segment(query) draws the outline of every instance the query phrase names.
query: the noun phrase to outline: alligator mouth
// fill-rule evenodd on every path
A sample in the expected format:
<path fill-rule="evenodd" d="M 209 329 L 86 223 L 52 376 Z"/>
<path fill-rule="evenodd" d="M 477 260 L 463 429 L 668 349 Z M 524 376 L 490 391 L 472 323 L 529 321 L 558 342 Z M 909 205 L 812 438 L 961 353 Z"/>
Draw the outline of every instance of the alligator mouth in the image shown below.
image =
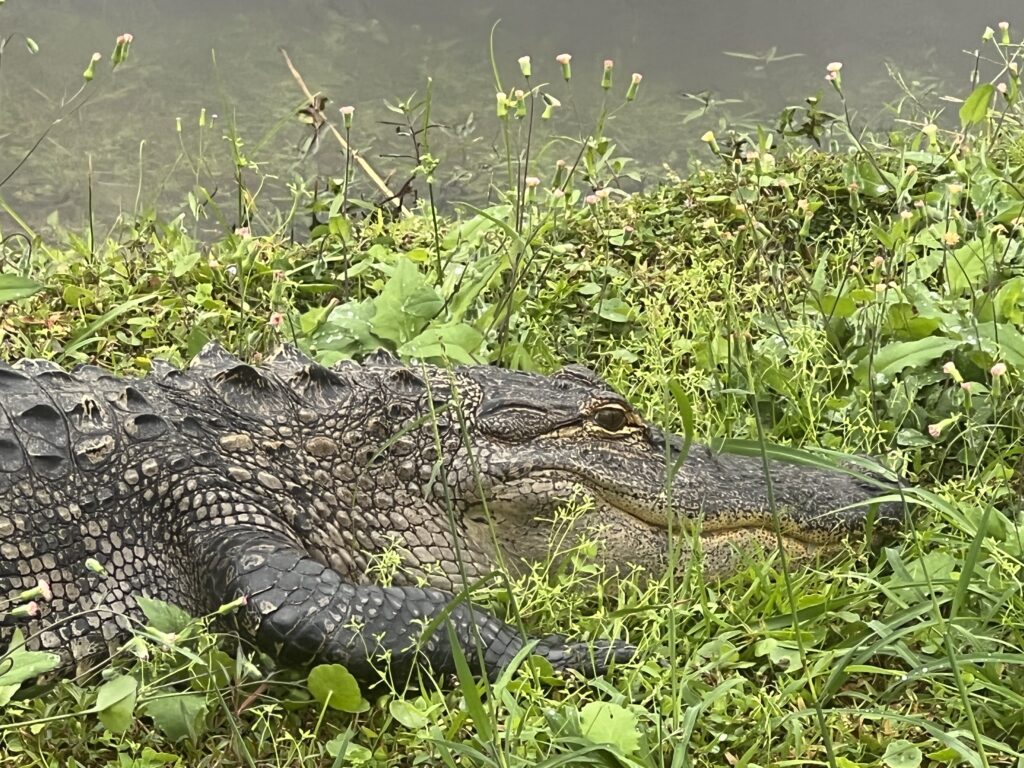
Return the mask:
<path fill-rule="evenodd" d="M 803 549 L 818 551 L 829 546 L 838 546 L 843 537 L 840 527 L 832 536 L 822 530 L 803 531 L 795 521 L 789 520 L 784 512 L 780 512 L 778 520 L 760 513 L 717 511 L 714 519 L 704 514 L 690 515 L 682 510 L 673 511 L 670 507 L 654 509 L 635 502 L 629 497 L 603 488 L 585 487 L 586 491 L 600 504 L 640 521 L 656 530 L 670 531 L 684 538 L 691 536 L 696 528 L 698 537 L 703 540 L 720 539 L 738 541 L 742 539 L 769 539 L 772 547 L 776 547 L 780 536 L 784 544 L 790 544 Z M 830 513 L 838 517 L 841 511 Z M 821 515 L 825 518 L 832 515 Z"/>

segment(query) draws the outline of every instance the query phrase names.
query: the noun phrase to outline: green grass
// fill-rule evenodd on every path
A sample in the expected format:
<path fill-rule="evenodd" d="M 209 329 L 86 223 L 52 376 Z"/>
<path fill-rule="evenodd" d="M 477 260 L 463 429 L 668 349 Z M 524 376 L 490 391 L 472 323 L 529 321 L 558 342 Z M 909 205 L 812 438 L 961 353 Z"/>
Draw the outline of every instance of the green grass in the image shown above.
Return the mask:
<path fill-rule="evenodd" d="M 243 654 L 181 617 L 156 616 L 153 631 L 97 674 L 8 702 L 0 713 L 0 765 L 406 765 L 543 766 L 1020 765 L 1024 740 L 1024 604 L 1021 484 L 1024 409 L 1024 248 L 1019 221 L 1024 214 L 1024 135 L 1013 44 L 990 40 L 983 74 L 1007 85 L 1007 97 L 981 84 L 940 130 L 930 115 L 902 112 L 899 130 L 873 138 L 855 130 L 838 86 L 824 99 L 788 112 L 778 129 L 713 139 L 690 174 L 635 196 L 616 193 L 624 168 L 605 133 L 616 108 L 605 105 L 591 134 L 570 139 L 546 133 L 528 81 L 499 119 L 509 180 L 491 201 L 442 213 L 424 205 L 407 217 L 359 202 L 370 195 L 355 171 L 314 198 L 310 181 L 297 179 L 291 210 L 260 210 L 248 182 L 239 185 L 237 216 L 205 206 L 200 157 L 190 213 L 168 222 L 156 215 L 125 216 L 106 235 L 54 230 L 7 264 L 0 280 L 0 340 L 6 358 L 45 357 L 67 365 L 95 361 L 120 372 L 145 372 L 157 356 L 183 363 L 210 338 L 253 360 L 283 341 L 295 342 L 328 363 L 384 346 L 403 355 L 548 370 L 571 358 L 591 364 L 660 424 L 683 433 L 692 415 L 698 438 L 735 437 L 877 455 L 913 481 L 915 528 L 877 552 L 853 549 L 835 560 L 785 575 L 780 558 L 755 562 L 726 582 L 705 584 L 693 569 L 675 578 L 609 584 L 589 571 L 586 549 L 569 558 L 576 568 L 541 568 L 513 585 L 518 612 L 532 630 L 630 639 L 642 648 L 639 660 L 600 680 L 554 679 L 532 661 L 490 686 L 426 684 L 422 692 L 354 691 L 342 680 L 331 708 L 304 675 Z M 428 101 L 397 106 L 414 137 L 420 187 L 432 190 Z M 289 233 L 310 214 L 318 221 L 308 242 L 294 242 Z M 812 149 L 796 130 L 837 142 L 833 152 Z M 507 593 L 495 587 L 487 592 L 497 612 L 512 612 Z M 358 113 L 348 138 L 359 146 Z"/>

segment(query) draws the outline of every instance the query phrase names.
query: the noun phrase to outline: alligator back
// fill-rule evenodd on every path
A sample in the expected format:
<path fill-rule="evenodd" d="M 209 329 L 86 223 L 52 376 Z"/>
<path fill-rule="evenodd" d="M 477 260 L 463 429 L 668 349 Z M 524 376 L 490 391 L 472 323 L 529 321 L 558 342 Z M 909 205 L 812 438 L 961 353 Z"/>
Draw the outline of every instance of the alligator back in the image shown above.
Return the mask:
<path fill-rule="evenodd" d="M 70 649 L 76 658 L 94 653 L 99 637 L 110 640 L 125 631 L 136 606 L 133 594 L 143 592 L 193 608 L 196 603 L 178 569 L 181 552 L 171 527 L 167 525 L 167 503 L 142 481 L 175 461 L 186 464 L 192 442 L 182 430 L 181 412 L 150 379 L 120 379 L 91 366 L 68 372 L 48 362 L 28 360 L 14 366 L 0 365 L 0 593 L 11 598 L 42 583 L 52 592 L 47 624 L 30 625 L 42 647 Z M 92 558 L 103 567 L 90 569 L 86 562 Z"/>

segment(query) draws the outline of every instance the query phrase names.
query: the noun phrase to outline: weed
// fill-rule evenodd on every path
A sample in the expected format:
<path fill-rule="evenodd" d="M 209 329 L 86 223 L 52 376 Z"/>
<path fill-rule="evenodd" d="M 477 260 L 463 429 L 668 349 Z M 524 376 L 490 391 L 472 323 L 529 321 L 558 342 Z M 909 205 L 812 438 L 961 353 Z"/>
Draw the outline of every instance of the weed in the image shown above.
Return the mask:
<path fill-rule="evenodd" d="M 629 166 L 608 134 L 641 85 L 637 77 L 617 89 L 615 63 L 594 66 L 604 102 L 587 130 L 574 97 L 582 64 L 568 56 L 521 60 L 511 79 L 493 55 L 501 181 L 488 200 L 443 214 L 435 187 L 438 159 L 430 153 L 432 93 L 393 105 L 409 149 L 410 189 L 422 184 L 424 202 L 407 217 L 392 202 L 360 199 L 358 134 L 352 110 L 341 112 L 346 172 L 338 184 L 294 178 L 289 211 L 263 211 L 259 189 L 270 173 L 250 156 L 240 130 L 228 128 L 238 194 L 236 220 L 211 207 L 204 180 L 213 127 L 208 116 L 181 155 L 196 179 L 187 217 L 126 217 L 105 236 L 55 229 L 52 239 L 1 232 L 0 339 L 5 356 L 100 362 L 118 372 L 145 372 L 156 355 L 182 363 L 211 338 L 255 359 L 281 341 L 292 341 L 328 364 L 384 346 L 408 358 L 550 369 L 566 358 L 587 359 L 656 421 L 687 435 L 747 437 L 758 452 L 769 442 L 879 455 L 917 485 L 903 494 L 915 511 L 915 529 L 875 553 L 852 550 L 814 568 L 790 571 L 784 554 L 747 562 L 741 574 L 721 584 L 704 583 L 693 566 L 605 581 L 589 542 L 571 546 L 545 567 L 516 576 L 513 593 L 489 583 L 479 590 L 498 612 L 531 628 L 556 628 L 584 638 L 622 633 L 641 645 L 641 659 L 601 680 L 562 679 L 526 653 L 492 685 L 477 682 L 462 658 L 457 691 L 427 679 L 419 692 L 359 689 L 343 669 L 320 667 L 302 675 L 245 652 L 229 656 L 208 625 L 149 603 L 146 628 L 98 674 L 59 682 L 39 696 L 14 696 L 50 659 L 15 653 L 0 672 L 0 743 L 12 764 L 184 765 L 317 763 L 327 765 L 758 765 L 816 762 L 836 766 L 999 765 L 1020 762 L 1024 615 L 1021 585 L 1024 397 L 1024 254 L 1021 235 L 1024 126 L 1019 87 L 1019 48 L 1003 29 L 989 31 L 953 126 L 914 98 L 901 102 L 900 129 L 880 137 L 854 125 L 842 78 L 857 77 L 834 62 L 825 72 L 827 91 L 786 110 L 775 128 L 710 132 L 690 174 L 639 194 L 627 193 Z M 314 221 L 307 243 L 291 236 L 297 210 Z M 570 114 L 578 129 L 571 138 L 546 128 Z M 221 234 L 205 241 L 199 224 L 212 210 Z M 757 67 L 787 58 L 771 51 L 756 57 Z"/>

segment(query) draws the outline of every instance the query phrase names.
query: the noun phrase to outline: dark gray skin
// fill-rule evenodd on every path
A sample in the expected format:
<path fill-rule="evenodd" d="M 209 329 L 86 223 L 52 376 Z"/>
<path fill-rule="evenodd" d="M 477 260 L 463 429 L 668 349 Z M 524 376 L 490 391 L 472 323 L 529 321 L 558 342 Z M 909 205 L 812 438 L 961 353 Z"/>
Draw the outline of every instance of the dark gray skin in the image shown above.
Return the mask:
<path fill-rule="evenodd" d="M 387 354 L 326 369 L 287 346 L 257 369 L 211 345 L 183 372 L 159 362 L 144 379 L 119 378 L 88 365 L 69 372 L 38 360 L 0 367 L 0 595 L 13 599 L 45 580 L 54 595 L 34 616 L 8 615 L 0 624 L 0 642 L 22 625 L 32 648 L 58 651 L 69 669 L 124 639 L 142 619 L 135 597 L 145 595 L 171 602 L 198 616 L 244 596 L 238 615 L 241 630 L 285 664 L 342 663 L 359 679 L 374 681 L 389 664 L 393 675 L 422 664 L 441 674 L 455 670 L 448 627 L 478 672 L 494 677 L 531 639 L 454 593 L 494 571 L 548 558 L 554 513 L 580 489 L 595 503 L 572 523 L 574 533 L 598 540 L 603 563 L 663 572 L 668 562 L 688 560 L 696 526 L 707 575 L 727 574 L 750 549 L 773 550 L 777 543 L 761 460 L 716 455 L 695 445 L 669 484 L 665 467 L 674 464 L 683 441 L 658 431 L 595 374 L 575 365 L 548 377 L 487 367 L 404 366 Z M 867 500 L 880 489 L 844 473 L 778 463 L 772 467 L 774 493 L 789 556 L 798 560 L 864 531 Z M 558 668 L 600 675 L 610 663 L 630 659 L 636 649 L 623 643 L 576 643 L 555 635 L 540 640 L 534 650 Z M 373 560 L 389 550 L 402 560 L 388 588 L 371 582 Z M 877 528 L 896 529 L 903 520 L 898 504 L 876 506 Z M 423 627 L 448 610 L 447 618 L 427 637 Z M 104 567 L 100 575 L 84 566 L 89 557 Z"/>

